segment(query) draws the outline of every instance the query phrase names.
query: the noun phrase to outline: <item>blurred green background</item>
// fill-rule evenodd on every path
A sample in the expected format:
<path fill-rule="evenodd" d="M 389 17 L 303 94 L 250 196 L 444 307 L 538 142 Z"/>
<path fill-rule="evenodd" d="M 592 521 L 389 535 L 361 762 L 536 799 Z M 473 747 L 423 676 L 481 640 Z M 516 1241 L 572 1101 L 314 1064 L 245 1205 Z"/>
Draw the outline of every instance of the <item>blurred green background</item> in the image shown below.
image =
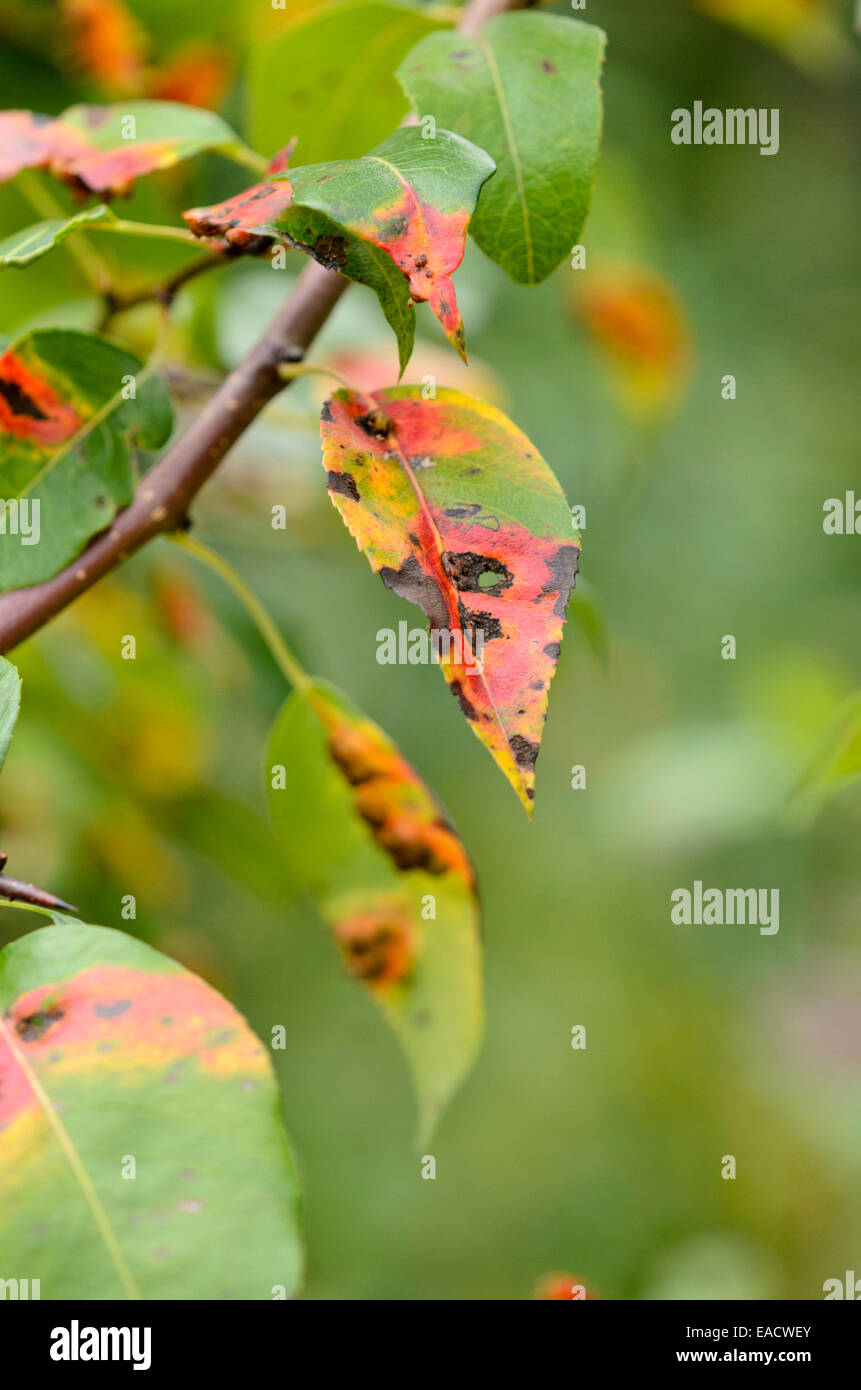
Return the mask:
<path fill-rule="evenodd" d="M 338 683 L 387 730 L 445 801 L 476 861 L 483 899 L 488 1023 L 482 1054 L 432 1139 L 437 1181 L 422 1181 L 407 1069 L 377 1010 L 342 970 L 334 944 L 288 881 L 266 824 L 261 767 L 267 731 L 286 691 L 255 631 L 219 583 L 162 540 L 13 655 L 24 677 L 24 708 L 2 781 L 0 840 L 12 871 L 77 903 L 84 919 L 132 929 L 222 988 L 264 1037 L 283 1023 L 288 1050 L 274 1054 L 305 1187 L 309 1298 L 527 1298 L 546 1271 L 568 1270 L 605 1298 L 821 1298 L 823 1281 L 861 1267 L 860 789 L 848 785 L 803 819 L 788 810 L 789 794 L 861 681 L 859 537 L 824 535 L 822 502 L 857 487 L 857 205 L 849 6 L 788 5 L 798 27 L 777 46 L 720 19 L 744 16 L 744 3 L 590 0 L 583 17 L 608 31 L 605 139 L 582 271 L 565 266 L 539 290 L 518 289 L 472 245 L 457 281 L 473 366 L 465 373 L 422 306 L 411 381 L 425 373 L 497 401 L 533 439 L 587 517 L 579 586 L 551 698 L 532 826 L 432 669 L 376 664 L 376 630 L 418 617 L 372 576 L 327 498 L 319 465 L 319 387 L 300 383 L 269 410 L 194 507 L 195 533 L 227 557 L 261 596 L 307 668 Z M 190 285 L 178 303 L 172 353 L 206 377 L 231 365 L 271 317 L 272 270 L 242 263 Z M 130 6 L 162 62 L 183 42 L 205 39 L 224 60 L 212 97 L 237 126 L 262 128 L 245 53 L 261 43 L 249 6 L 142 0 Z M 0 1 L 3 103 L 54 112 L 100 88 L 54 41 L 57 5 Z M 92 327 L 97 307 L 63 249 L 0 280 L 0 332 L 10 338 L 34 322 Z M 780 108 L 780 152 L 670 144 L 670 111 L 693 104 Z M 669 893 L 698 879 L 708 886 L 779 888 L 781 931 L 672 925 Z M 313 352 L 384 384 L 395 377 L 395 349 L 373 298 L 352 288 Z M 243 174 L 212 157 L 141 184 L 126 215 L 162 221 L 242 187 Z M 13 185 L 0 189 L 0 236 L 37 219 Z M 112 332 L 145 351 L 155 328 L 148 308 L 115 320 Z M 133 245 L 129 281 L 177 263 L 177 252 Z M 0 942 L 21 934 L 23 914 L 0 909 Z M 274 112 L 270 153 L 293 133 Z M 288 507 L 287 532 L 269 526 L 274 503 Z M 137 661 L 119 659 L 124 634 L 137 635 Z M 736 1155 L 738 1179 L 721 1180 L 722 1155 Z M 572 1025 L 586 1025 L 587 1049 L 571 1050 Z M 572 765 L 586 766 L 587 789 L 571 790 Z M 120 919 L 125 894 L 137 897 L 137 920 Z M 720 397 L 725 374 L 737 376 L 737 400 Z M 736 637 L 737 660 L 721 659 L 723 635 Z M 299 269 L 290 256 L 278 295 Z"/>

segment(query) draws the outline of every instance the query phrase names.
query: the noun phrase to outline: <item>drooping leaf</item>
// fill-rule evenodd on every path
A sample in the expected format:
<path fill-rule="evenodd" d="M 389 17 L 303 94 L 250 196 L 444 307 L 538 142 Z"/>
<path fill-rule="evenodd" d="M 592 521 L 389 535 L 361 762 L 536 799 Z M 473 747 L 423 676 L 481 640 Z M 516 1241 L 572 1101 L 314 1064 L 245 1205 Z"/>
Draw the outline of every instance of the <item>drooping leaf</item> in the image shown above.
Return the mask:
<path fill-rule="evenodd" d="M 453 635 L 449 652 L 442 646 L 440 665 L 469 722 L 508 778 L 531 816 L 534 794 L 534 772 L 548 700 L 548 689 L 558 658 L 568 598 L 577 570 L 579 545 L 563 493 L 551 470 L 528 439 L 498 409 L 456 391 L 438 388 L 435 400 L 423 400 L 421 387 L 397 387 L 362 396 L 349 391 L 337 391 L 322 412 L 323 457 L 330 495 L 356 542 L 388 587 L 417 605 L 427 614 L 431 628 Z M 478 662 L 479 640 L 483 640 L 483 667 Z"/>
<path fill-rule="evenodd" d="M 283 7 L 257 6 L 253 8 L 254 37 L 250 51 L 246 97 L 249 137 L 262 150 L 270 149 L 274 131 L 297 136 L 302 159 L 309 162 L 358 157 L 397 127 L 408 106 L 394 75 L 398 63 L 419 39 L 442 26 L 439 21 L 414 4 L 376 0 L 348 0 L 320 5 L 318 0 L 284 0 Z"/>
<path fill-rule="evenodd" d="M 16 667 L 4 657 L 0 656 L 0 770 L 4 764 L 17 718 L 20 710 L 21 696 L 21 680 Z"/>
<path fill-rule="evenodd" d="M 72 560 L 91 537 L 109 525 L 118 509 L 131 501 L 134 484 L 133 463 L 138 451 L 158 449 L 170 435 L 172 415 L 168 394 L 160 379 L 146 376 L 137 358 L 98 336 L 69 330 L 36 330 L 15 341 L 0 357 L 0 495 L 5 533 L 0 551 L 0 591 L 41 582 Z"/>
<path fill-rule="evenodd" d="M 119 932 L 70 921 L 26 935 L 0 952 L 0 1221 L 6 1264 L 41 1282 L 41 1298 L 107 1299 L 138 1296 L 165 1299 L 271 1299 L 276 1284 L 293 1294 L 302 1272 L 295 1171 L 278 1111 L 277 1087 L 268 1053 L 233 1006 L 196 976 L 141 942 Z"/>
<path fill-rule="evenodd" d="M 100 204 L 92 208 L 82 210 L 68 218 L 47 220 L 23 229 L 0 242 L 0 268 L 26 266 L 35 261 L 61 243 L 72 233 L 83 228 L 89 224 L 115 220 L 115 215 L 107 205 Z"/>
<path fill-rule="evenodd" d="M 517 282 L 532 285 L 544 280 L 578 241 L 588 212 L 601 132 L 601 100 L 599 84 L 605 37 L 600 29 L 572 19 L 538 13 L 513 13 L 490 19 L 475 36 L 441 33 L 426 36 L 411 52 L 398 69 L 398 77 L 420 114 L 432 113 L 439 124 L 472 140 L 494 158 L 498 174 L 484 189 L 470 229 L 479 246 Z"/>
<path fill-rule="evenodd" d="M 448 131 L 438 130 L 434 139 L 425 139 L 420 128 L 403 128 L 363 158 L 299 167 L 259 185 L 225 205 L 191 210 L 183 215 L 197 234 L 221 235 L 241 246 L 250 235 L 280 237 L 351 279 L 369 284 L 377 293 L 386 316 L 398 336 L 402 370 L 411 352 L 413 329 L 411 302 L 427 301 L 461 356 L 465 356 L 463 326 L 451 277 L 462 260 L 467 229 L 481 186 L 493 172 L 493 163 L 484 151 Z M 292 196 L 279 208 L 279 183 L 292 190 Z"/>
<path fill-rule="evenodd" d="M 212 112 L 173 102 L 141 100 L 105 106 L 83 105 L 71 107 L 55 119 L 19 110 L 0 112 L 0 183 L 26 168 L 44 168 L 84 193 L 116 194 L 128 191 L 136 177 L 162 169 L 211 149 L 227 154 L 241 153 L 244 147 L 227 124 Z"/>
<path fill-rule="evenodd" d="M 290 696 L 275 724 L 269 746 L 269 799 L 275 830 L 295 880 L 306 889 L 332 929 L 348 972 L 364 982 L 389 1022 L 411 1064 L 418 1098 L 422 1141 L 471 1062 L 482 1028 L 481 965 L 473 871 L 460 841 L 432 794 L 383 731 L 328 684 L 314 682 L 306 693 Z M 286 786 L 271 770 L 286 768 Z"/>

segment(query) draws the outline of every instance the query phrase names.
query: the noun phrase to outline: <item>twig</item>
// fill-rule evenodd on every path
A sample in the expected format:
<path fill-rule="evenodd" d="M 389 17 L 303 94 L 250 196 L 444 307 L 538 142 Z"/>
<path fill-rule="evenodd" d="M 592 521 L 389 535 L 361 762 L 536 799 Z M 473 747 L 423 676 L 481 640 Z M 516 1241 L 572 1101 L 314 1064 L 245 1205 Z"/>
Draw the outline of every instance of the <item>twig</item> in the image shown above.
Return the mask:
<path fill-rule="evenodd" d="M 0 873 L 0 900 L 5 899 L 51 910 L 56 910 L 75 913 L 77 909 L 56 896 L 29 884 Z"/>
<path fill-rule="evenodd" d="M 285 363 L 299 363 L 349 283 L 336 273 L 311 262 L 300 275 L 289 298 L 251 352 L 226 379 L 191 425 L 142 481 L 132 504 L 117 516 L 110 530 L 95 539 L 77 561 L 43 584 L 0 596 L 0 652 L 7 652 L 37 630 L 156 535 L 186 528 L 190 503 L 261 410 L 285 385 L 278 370 Z M 524 0 L 470 0 L 461 17 L 460 31 L 472 34 L 482 22 L 504 11 L 524 7 Z"/>
<path fill-rule="evenodd" d="M 99 326 L 100 332 L 105 329 L 114 315 L 146 302 L 156 301 L 169 308 L 180 289 L 191 280 L 201 274 L 225 264 L 230 257 L 221 257 L 208 253 L 181 268 L 165 279 L 136 291 L 123 295 L 111 290 L 104 295 L 105 307 Z"/>

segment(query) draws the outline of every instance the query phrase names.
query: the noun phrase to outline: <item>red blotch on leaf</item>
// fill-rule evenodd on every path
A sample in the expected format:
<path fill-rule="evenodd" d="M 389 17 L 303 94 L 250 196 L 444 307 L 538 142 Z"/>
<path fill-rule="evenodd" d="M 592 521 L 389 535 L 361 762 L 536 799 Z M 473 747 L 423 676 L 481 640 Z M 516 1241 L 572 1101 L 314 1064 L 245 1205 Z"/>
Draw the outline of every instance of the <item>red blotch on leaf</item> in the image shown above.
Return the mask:
<path fill-rule="evenodd" d="M 43 445 L 56 445 L 65 441 L 81 427 L 83 421 L 72 406 L 63 400 L 45 379 L 37 375 L 19 358 L 9 349 L 0 358 L 0 432 L 22 439 L 28 439 Z"/>

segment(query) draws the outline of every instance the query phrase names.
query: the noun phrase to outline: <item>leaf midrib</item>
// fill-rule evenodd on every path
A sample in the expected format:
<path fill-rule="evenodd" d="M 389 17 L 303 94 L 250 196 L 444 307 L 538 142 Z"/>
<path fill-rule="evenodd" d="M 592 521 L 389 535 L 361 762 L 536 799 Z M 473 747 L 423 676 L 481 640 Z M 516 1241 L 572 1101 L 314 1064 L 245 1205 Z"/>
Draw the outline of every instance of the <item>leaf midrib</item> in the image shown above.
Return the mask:
<path fill-rule="evenodd" d="M 513 165 L 518 196 L 522 211 L 525 245 L 529 282 L 534 284 L 534 255 L 529 208 L 527 203 L 520 156 L 500 74 L 495 55 L 486 35 L 479 33 L 475 36 L 477 43 L 484 53 L 493 84 L 504 126 Z"/>
<path fill-rule="evenodd" d="M 436 540 L 439 556 L 447 549 L 435 520 L 431 506 L 400 446 L 395 438 L 395 450 L 408 480 Z M 479 680 L 491 707 L 498 727 L 506 746 L 510 749 L 509 738 L 483 670 L 475 679 Z M 367 393 L 367 398 L 374 402 L 375 406 L 385 413 L 386 405 L 373 393 Z M 443 570 L 443 575 L 449 587 L 453 586 Z M 520 770 L 515 762 L 520 780 Z"/>

